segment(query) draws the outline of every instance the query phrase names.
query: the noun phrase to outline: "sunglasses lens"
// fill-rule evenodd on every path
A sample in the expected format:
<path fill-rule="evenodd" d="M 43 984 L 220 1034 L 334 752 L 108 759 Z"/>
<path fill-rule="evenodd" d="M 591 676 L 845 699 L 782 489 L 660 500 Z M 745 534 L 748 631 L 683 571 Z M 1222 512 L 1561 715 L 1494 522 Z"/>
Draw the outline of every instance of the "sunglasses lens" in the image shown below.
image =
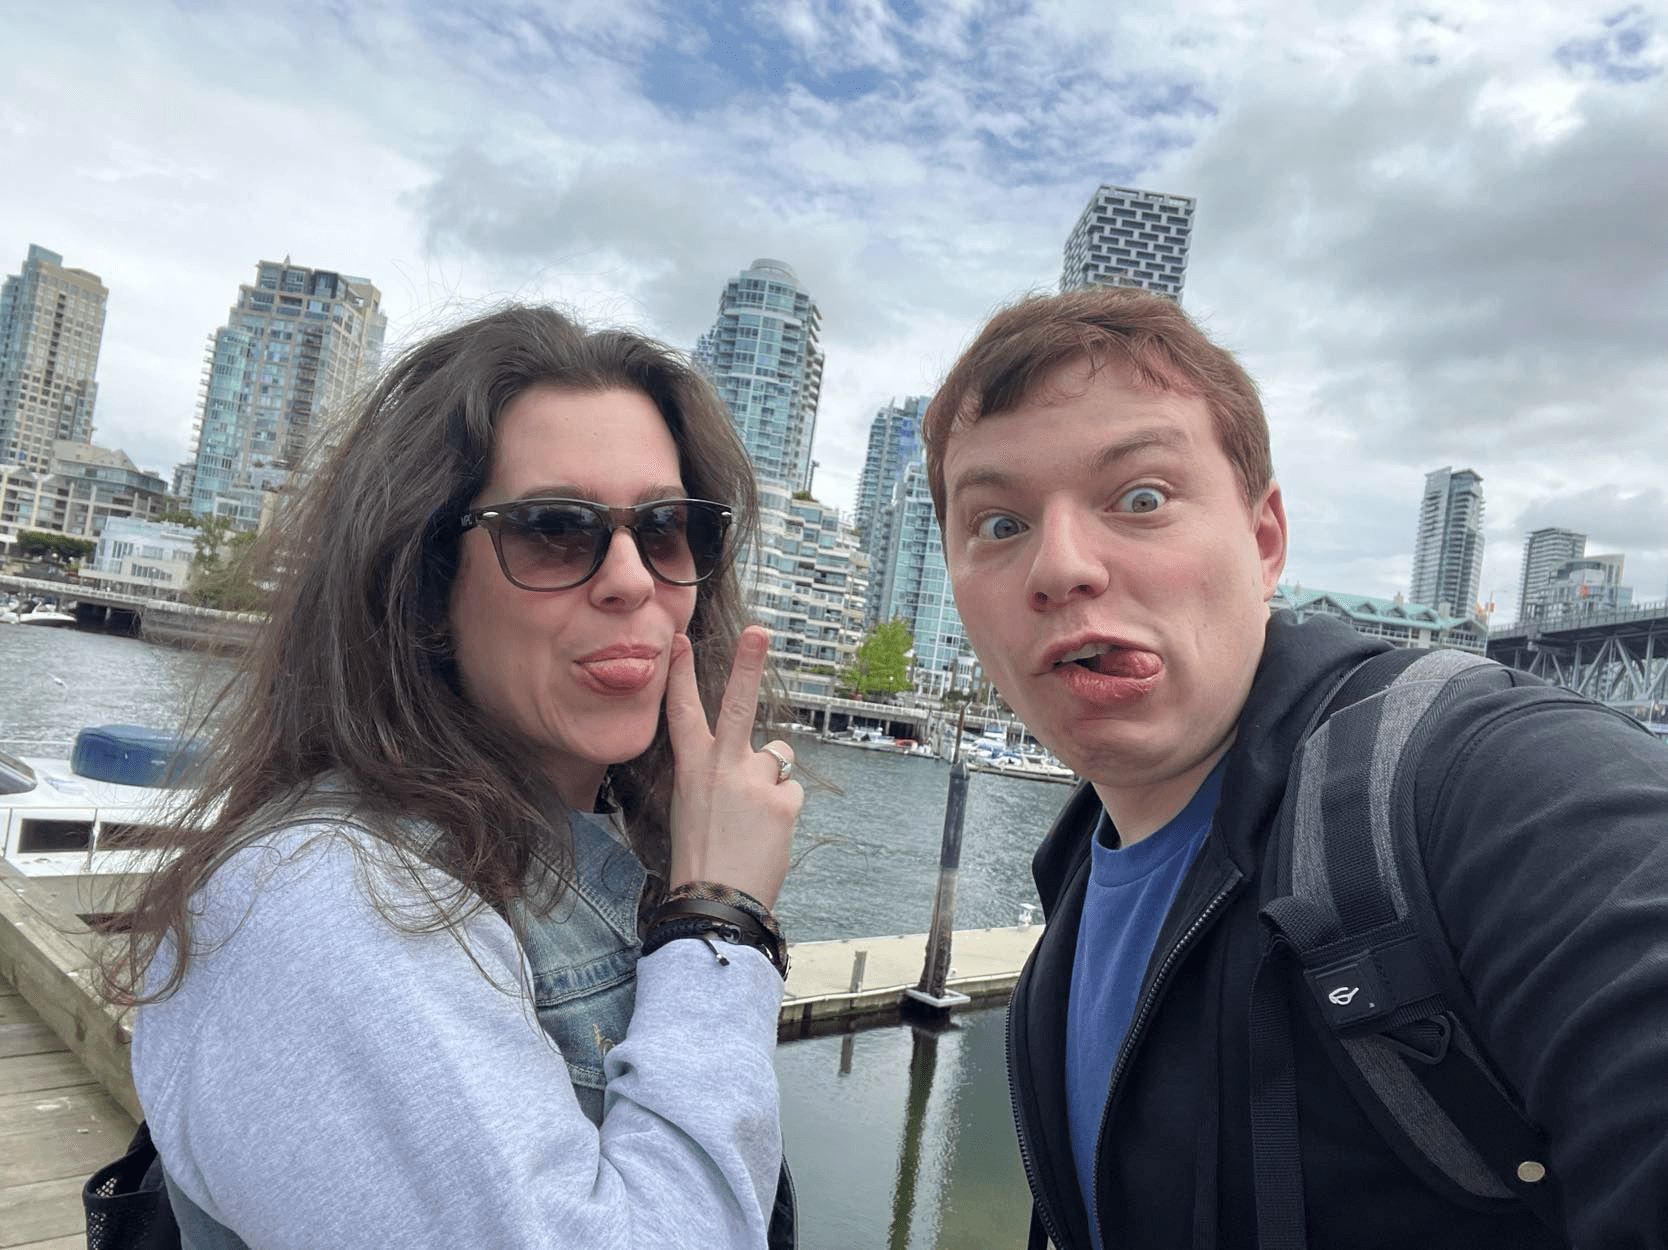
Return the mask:
<path fill-rule="evenodd" d="M 658 575 L 668 581 L 680 583 L 692 582 L 700 576 L 691 551 L 688 532 L 691 510 L 687 504 L 667 502 L 640 511 L 635 527 L 642 551 Z"/>
<path fill-rule="evenodd" d="M 608 532 L 601 518 L 588 509 L 567 504 L 533 504 L 506 510 L 500 529 L 501 552 L 508 571 L 515 581 L 532 589 L 557 589 L 576 584 L 590 575 L 598 547 Z"/>
<path fill-rule="evenodd" d="M 723 509 L 700 501 L 669 501 L 640 511 L 636 529 L 642 550 L 657 574 L 665 581 L 681 584 L 690 584 L 706 578 L 718 567 L 723 555 L 726 518 Z"/>
<path fill-rule="evenodd" d="M 704 578 L 712 574 L 722 562 L 725 550 L 725 538 L 729 519 L 727 511 L 711 504 L 703 503 L 690 503 L 687 507 L 686 537 L 695 578 Z"/>

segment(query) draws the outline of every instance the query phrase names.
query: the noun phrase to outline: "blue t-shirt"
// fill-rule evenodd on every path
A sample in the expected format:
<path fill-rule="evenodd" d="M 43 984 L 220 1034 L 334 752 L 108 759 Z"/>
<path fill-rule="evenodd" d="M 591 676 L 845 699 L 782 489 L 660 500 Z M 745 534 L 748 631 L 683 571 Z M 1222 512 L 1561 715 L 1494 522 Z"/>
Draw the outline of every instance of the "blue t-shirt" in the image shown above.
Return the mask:
<path fill-rule="evenodd" d="M 1065 1071 L 1068 1123 L 1076 1168 L 1097 1250 L 1101 1244 L 1093 1216 L 1093 1168 L 1094 1152 L 1114 1064 L 1132 1018 L 1140 987 L 1164 920 L 1187 871 L 1203 842 L 1218 802 L 1223 766 L 1219 761 L 1184 809 L 1160 830 L 1126 848 L 1113 848 L 1111 826 L 1104 813 L 1094 836 L 1090 877 L 1078 935 L 1068 1006 Z"/>

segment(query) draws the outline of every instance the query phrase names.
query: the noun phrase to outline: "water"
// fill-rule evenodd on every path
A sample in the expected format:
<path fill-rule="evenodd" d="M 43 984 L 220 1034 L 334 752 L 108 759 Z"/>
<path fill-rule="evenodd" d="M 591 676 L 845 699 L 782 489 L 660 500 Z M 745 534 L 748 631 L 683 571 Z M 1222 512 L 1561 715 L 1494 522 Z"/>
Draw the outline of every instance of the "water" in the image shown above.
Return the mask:
<path fill-rule="evenodd" d="M 1023 1245 L 1030 1207 L 1009 1115 L 1003 1056 L 1004 1010 L 961 1013 L 943 1033 L 895 1027 L 783 1043 L 777 1051 L 785 1140 L 798 1185 L 804 1250 L 842 1250 L 853 1245 L 918 1250 Z M 931 921 L 949 768 L 941 761 L 833 746 L 796 735 L 795 755 L 835 789 L 811 784 L 795 843 L 800 860 L 785 884 L 776 908 L 792 941 L 925 932 Z M 79 728 L 123 722 L 177 729 L 190 700 L 233 673 L 233 663 L 92 630 L 0 626 L 0 750 L 65 758 Z M 955 912 L 956 928 L 1012 925 L 1035 896 L 1028 865 L 1037 840 L 1070 791 L 1062 786 L 977 773 L 971 778 Z"/>
<path fill-rule="evenodd" d="M 76 733 L 86 725 L 137 724 L 172 730 L 182 726 L 186 708 L 204 679 L 221 684 L 234 671 L 230 661 L 150 644 L 134 637 L 71 627 L 0 626 L 0 751 L 67 759 Z"/>
<path fill-rule="evenodd" d="M 1024 1246 L 1031 1202 L 1014 1141 L 1004 1067 L 1004 1009 L 991 1009 L 955 1015 L 944 1032 L 898 1027 L 785 1043 L 778 1048 L 776 1066 L 781 1086 L 784 1139 L 800 1202 L 801 1246 L 808 1250 L 845 1250 L 850 1247 L 888 1247 L 892 1250 L 978 1250 Z"/>

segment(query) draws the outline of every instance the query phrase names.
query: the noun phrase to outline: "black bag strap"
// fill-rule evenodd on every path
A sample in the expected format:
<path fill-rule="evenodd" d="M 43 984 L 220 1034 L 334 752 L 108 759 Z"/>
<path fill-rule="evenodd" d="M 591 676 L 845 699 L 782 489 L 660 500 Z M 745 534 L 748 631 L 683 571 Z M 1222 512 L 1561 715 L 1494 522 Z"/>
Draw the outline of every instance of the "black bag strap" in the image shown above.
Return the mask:
<path fill-rule="evenodd" d="M 1422 1174 L 1484 1202 L 1519 1199 L 1554 1231 L 1563 1232 L 1556 1187 L 1547 1181 L 1545 1140 L 1497 1079 L 1462 1022 L 1470 1007 L 1428 896 L 1411 798 L 1411 771 L 1423 754 L 1429 712 L 1490 662 L 1458 652 L 1398 650 L 1374 656 L 1344 677 L 1325 702 L 1296 753 L 1264 876 L 1263 957 L 1253 984 L 1251 1010 L 1252 1118 L 1259 1233 L 1264 1250 L 1299 1250 L 1305 1240 L 1287 959 L 1294 958 L 1337 1044 L 1325 1048 L 1385 1138 Z"/>
<path fill-rule="evenodd" d="M 166 1191 L 161 1164 L 151 1138 L 147 1122 L 141 1122 L 123 1157 L 95 1171 L 83 1187 L 82 1198 L 86 1221 L 88 1250 L 178 1250 L 181 1244 L 180 1233 Z"/>

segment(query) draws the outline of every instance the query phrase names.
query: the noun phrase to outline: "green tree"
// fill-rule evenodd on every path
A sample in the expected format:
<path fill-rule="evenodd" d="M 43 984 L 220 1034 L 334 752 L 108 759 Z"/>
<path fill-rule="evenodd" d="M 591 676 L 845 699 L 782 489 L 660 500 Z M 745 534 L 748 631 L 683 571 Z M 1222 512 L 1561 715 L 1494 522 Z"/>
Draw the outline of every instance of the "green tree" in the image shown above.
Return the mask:
<path fill-rule="evenodd" d="M 857 649 L 852 665 L 841 673 L 839 680 L 842 685 L 862 695 L 877 693 L 894 693 L 913 688 L 908 675 L 909 653 L 913 644 L 912 635 L 906 622 L 899 617 L 873 627 Z"/>
<path fill-rule="evenodd" d="M 265 595 L 252 574 L 251 555 L 256 536 L 253 532 L 233 532 L 232 522 L 228 518 L 210 515 L 197 518 L 189 593 L 193 602 L 202 606 L 228 611 L 258 610 L 263 606 Z"/>
<path fill-rule="evenodd" d="M 154 518 L 158 523 L 174 524 L 190 528 L 197 528 L 199 520 L 196 514 L 184 509 L 171 509 Z"/>
<path fill-rule="evenodd" d="M 43 560 L 58 564 L 70 563 L 93 553 L 96 548 L 94 541 L 40 531 L 24 530 L 17 535 L 17 553 L 27 559 Z"/>

